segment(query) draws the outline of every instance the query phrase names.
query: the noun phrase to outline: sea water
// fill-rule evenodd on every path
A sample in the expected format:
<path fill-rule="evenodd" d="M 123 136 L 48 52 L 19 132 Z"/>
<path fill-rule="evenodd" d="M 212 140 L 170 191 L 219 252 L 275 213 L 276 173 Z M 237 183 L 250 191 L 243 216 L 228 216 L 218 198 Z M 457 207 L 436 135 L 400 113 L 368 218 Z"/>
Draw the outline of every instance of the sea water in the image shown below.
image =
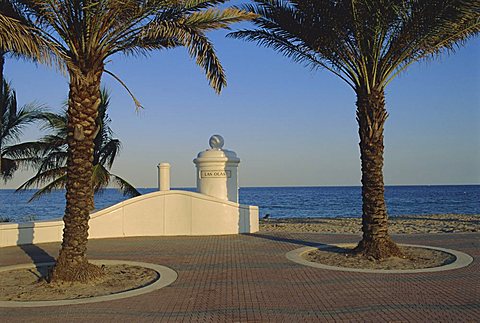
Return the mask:
<path fill-rule="evenodd" d="M 246 187 L 240 189 L 240 203 L 250 205 L 256 205 L 260 207 L 260 217 L 268 214 L 272 217 L 361 217 L 361 187 Z M 480 185 L 454 185 L 450 186 L 386 186 L 385 193 L 389 216 L 407 215 L 440 214 L 450 213 L 459 214 L 480 214 Z M 65 190 L 56 191 L 30 203 L 27 202 L 33 194 L 34 190 L 17 193 L 13 190 L 0 190 L 0 218 L 7 218 L 12 221 L 19 222 L 57 218 L 62 217 L 65 206 Z M 117 189 L 107 189 L 95 196 L 95 203 L 98 210 L 113 205 L 126 199 Z M 138 189 L 143 195 L 157 190 L 152 188 Z M 195 191 L 188 188 L 184 190 Z"/>

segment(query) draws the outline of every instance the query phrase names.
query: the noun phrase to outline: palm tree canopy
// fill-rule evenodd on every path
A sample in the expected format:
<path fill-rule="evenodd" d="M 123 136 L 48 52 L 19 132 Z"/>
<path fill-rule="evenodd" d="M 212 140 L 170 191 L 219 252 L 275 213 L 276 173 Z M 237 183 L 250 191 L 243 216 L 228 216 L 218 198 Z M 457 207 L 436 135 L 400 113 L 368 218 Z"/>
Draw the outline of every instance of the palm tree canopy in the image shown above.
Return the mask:
<path fill-rule="evenodd" d="M 392 79 L 414 62 L 447 51 L 453 50 L 459 45 L 480 32 L 480 1 L 466 0 L 254 0 L 255 4 L 244 6 L 248 11 L 260 15 L 255 21 L 258 30 L 243 30 L 229 34 L 230 37 L 241 38 L 272 48 L 297 61 L 315 68 L 326 68 L 344 80 L 355 90 L 361 89 L 369 93 L 372 88 L 383 90 Z"/>
<path fill-rule="evenodd" d="M 33 26 L 31 22 L 22 13 L 15 5 L 13 1 L 7 0 L 0 0 L 0 55 L 9 52 L 16 55 L 32 59 L 39 62 L 49 64 L 54 63 L 58 65 L 58 58 L 54 56 L 55 47 L 48 43 Z"/>
<path fill-rule="evenodd" d="M 26 12 L 28 17 L 38 26 L 43 37 L 53 43 L 62 54 L 68 69 L 78 76 L 93 71 L 103 70 L 106 59 L 117 52 L 128 54 L 146 54 L 150 51 L 154 50 L 185 46 L 198 65 L 204 69 L 211 86 L 218 92 L 226 85 L 225 73 L 205 32 L 217 29 L 226 28 L 233 23 L 254 18 L 252 14 L 236 8 L 217 9 L 213 7 L 226 1 L 224 0 L 94 0 L 62 0 L 58 1 L 46 0 L 13 0 L 19 11 Z"/>
<path fill-rule="evenodd" d="M 17 108 L 17 104 L 15 91 L 11 89 L 10 84 L 5 81 L 3 83 L 3 88 L 0 92 L 0 138 L 1 178 L 5 181 L 11 179 L 15 171 L 22 165 L 23 159 L 14 159 L 7 153 L 18 141 L 25 127 L 30 124 L 39 119 L 43 112 L 42 107 L 34 104 L 26 105 L 20 109 Z"/>
<path fill-rule="evenodd" d="M 20 186 L 18 190 L 22 190 L 45 185 L 33 195 L 32 200 L 36 199 L 56 189 L 64 189 L 66 184 L 67 140 L 67 117 L 66 112 L 61 114 L 46 112 L 39 117 L 45 122 L 43 128 L 51 132 L 36 142 L 28 142 L 15 145 L 6 149 L 6 154 L 15 159 L 23 160 L 26 164 L 28 162 L 37 170 L 37 174 Z M 125 196 L 136 196 L 141 195 L 133 186 L 123 179 L 109 171 L 113 165 L 115 159 L 118 155 L 122 145 L 118 139 L 113 138 L 113 132 L 110 126 L 111 120 L 107 113 L 109 102 L 109 94 L 106 90 L 102 90 L 98 116 L 96 121 L 99 130 L 94 140 L 94 151 L 92 184 L 95 192 L 100 192 L 112 183 L 118 186 Z"/>

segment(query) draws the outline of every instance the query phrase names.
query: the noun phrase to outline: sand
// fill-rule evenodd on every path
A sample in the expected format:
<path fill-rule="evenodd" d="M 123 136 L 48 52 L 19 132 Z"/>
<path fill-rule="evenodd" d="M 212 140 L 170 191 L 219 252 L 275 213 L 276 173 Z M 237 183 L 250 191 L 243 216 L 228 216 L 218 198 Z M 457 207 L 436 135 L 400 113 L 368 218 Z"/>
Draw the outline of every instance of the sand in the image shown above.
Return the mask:
<path fill-rule="evenodd" d="M 389 232 L 393 234 L 441 233 L 476 232 L 480 232 L 480 215 L 439 214 L 434 215 L 406 215 L 398 217 L 391 217 L 389 220 Z M 269 232 L 308 232 L 331 233 L 344 233 L 361 234 L 361 218 L 268 218 L 270 219 L 260 220 L 260 231 Z"/>
<path fill-rule="evenodd" d="M 437 267 L 451 263 L 455 260 L 455 256 L 441 251 L 429 249 L 413 247 L 400 247 L 404 253 L 405 258 L 391 257 L 380 261 L 372 259 L 366 259 L 365 257 L 353 255 L 349 249 L 332 246 L 325 249 L 311 251 L 303 255 L 306 260 L 332 266 L 352 268 L 363 269 L 399 270 L 420 269 Z"/>
<path fill-rule="evenodd" d="M 27 269 L 21 269 L 4 272 L 0 275 L 0 301 L 18 301 L 65 300 L 87 298 L 97 296 L 108 295 L 139 288 L 150 284 L 159 279 L 159 276 L 157 272 L 151 269 L 137 266 L 123 265 L 115 265 L 113 266 L 103 266 L 105 275 L 101 278 L 86 284 L 80 283 L 47 283 L 42 277 L 47 272 L 48 268 L 44 267 Z"/>

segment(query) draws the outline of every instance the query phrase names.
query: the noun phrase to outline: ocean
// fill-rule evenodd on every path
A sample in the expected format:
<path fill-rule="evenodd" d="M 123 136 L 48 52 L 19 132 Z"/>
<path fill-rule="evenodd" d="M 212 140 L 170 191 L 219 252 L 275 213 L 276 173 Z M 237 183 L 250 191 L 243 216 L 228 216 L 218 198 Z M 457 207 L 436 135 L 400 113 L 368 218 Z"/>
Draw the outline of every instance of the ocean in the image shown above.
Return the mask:
<path fill-rule="evenodd" d="M 289 217 L 361 217 L 361 187 L 246 187 L 240 189 L 240 203 L 260 206 L 260 217 L 269 214 L 272 218 Z M 385 193 L 389 216 L 409 215 L 440 214 L 450 213 L 457 214 L 480 214 L 480 185 L 456 185 L 444 186 L 387 186 Z M 27 203 L 34 190 L 17 193 L 13 190 L 0 190 L 0 218 L 7 218 L 11 221 L 20 222 L 58 218 L 63 216 L 65 204 L 65 191 L 57 191 L 31 203 Z M 96 195 L 95 200 L 97 209 L 101 209 L 117 203 L 125 199 L 117 189 L 107 189 L 102 193 Z M 155 191 L 155 188 L 138 189 L 143 194 Z M 190 191 L 195 189 L 185 188 Z"/>

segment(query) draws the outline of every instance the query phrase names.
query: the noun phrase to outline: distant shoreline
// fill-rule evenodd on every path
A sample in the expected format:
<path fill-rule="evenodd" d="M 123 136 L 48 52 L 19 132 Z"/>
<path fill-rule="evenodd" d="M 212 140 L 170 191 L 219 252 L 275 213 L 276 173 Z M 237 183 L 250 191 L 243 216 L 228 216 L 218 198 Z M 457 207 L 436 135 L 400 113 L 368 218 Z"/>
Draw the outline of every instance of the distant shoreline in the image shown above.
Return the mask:
<path fill-rule="evenodd" d="M 240 189 L 245 188 L 263 188 L 267 189 L 278 188 L 361 188 L 361 185 L 311 185 L 286 185 L 282 186 L 241 186 Z M 470 183 L 466 184 L 388 184 L 384 187 L 449 187 L 456 186 L 454 187 L 463 186 L 480 186 L 480 183 L 473 184 Z M 190 190 L 188 191 L 196 190 L 196 187 L 175 187 L 171 190 Z M 136 187 L 137 189 L 146 190 L 157 190 L 157 187 Z M 0 188 L 0 190 L 15 190 L 18 188 Z M 118 188 L 112 187 L 108 187 L 107 190 L 115 190 Z M 35 191 L 39 189 L 28 189 L 24 192 Z M 65 190 L 57 190 L 61 192 Z M 21 194 L 22 190 L 18 193 Z"/>
<path fill-rule="evenodd" d="M 389 219 L 389 232 L 393 234 L 441 233 L 480 232 L 480 214 L 466 215 L 468 214 L 434 214 L 432 215 L 406 215 L 391 217 Z M 343 218 L 310 217 L 308 218 L 272 218 L 260 220 L 260 231 L 269 232 L 301 232 L 334 233 L 342 233 L 361 234 L 361 218 L 351 218 L 353 217 Z"/>

